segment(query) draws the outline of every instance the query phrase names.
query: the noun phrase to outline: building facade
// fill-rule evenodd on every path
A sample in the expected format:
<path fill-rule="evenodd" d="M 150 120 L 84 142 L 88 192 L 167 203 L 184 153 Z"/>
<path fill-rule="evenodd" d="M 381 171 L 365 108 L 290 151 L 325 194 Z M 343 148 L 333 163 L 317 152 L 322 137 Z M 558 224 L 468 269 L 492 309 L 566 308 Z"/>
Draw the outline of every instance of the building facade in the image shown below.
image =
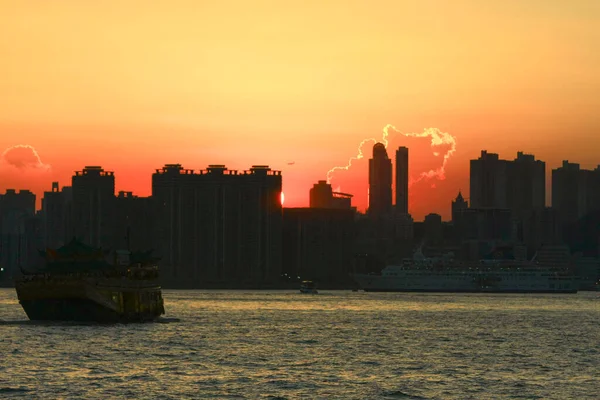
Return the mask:
<path fill-rule="evenodd" d="M 224 165 L 210 165 L 207 169 L 196 172 L 184 169 L 178 164 L 169 164 L 154 174 L 152 180 L 152 194 L 157 220 L 155 229 L 165 285 L 197 287 L 255 287 L 272 284 L 281 278 L 281 249 L 282 207 L 281 203 L 282 181 L 281 173 L 266 166 L 257 165 L 245 171 L 229 170 Z"/>
<path fill-rule="evenodd" d="M 593 170 L 582 170 L 579 164 L 563 161 L 562 166 L 556 169 L 552 170 L 552 207 L 556 209 L 563 223 L 572 223 L 583 217 L 587 214 L 600 209 L 600 166 Z"/>
<path fill-rule="evenodd" d="M 396 150 L 395 181 L 396 201 L 395 205 L 397 213 L 404 214 L 408 214 L 409 212 L 408 206 L 409 184 L 409 151 L 407 147 L 402 146 Z"/>
<path fill-rule="evenodd" d="M 113 244 L 115 213 L 115 179 L 113 171 L 105 171 L 101 166 L 87 166 L 81 171 L 77 171 L 72 178 L 72 224 L 74 236 L 89 246 L 107 248 L 111 248 Z"/>
<path fill-rule="evenodd" d="M 369 216 L 376 218 L 390 214 L 392 210 L 392 163 L 388 156 L 385 146 L 381 143 L 376 143 L 373 148 L 373 155 L 369 162 L 369 193 L 368 197 L 369 201 L 368 208 L 368 212 Z"/>

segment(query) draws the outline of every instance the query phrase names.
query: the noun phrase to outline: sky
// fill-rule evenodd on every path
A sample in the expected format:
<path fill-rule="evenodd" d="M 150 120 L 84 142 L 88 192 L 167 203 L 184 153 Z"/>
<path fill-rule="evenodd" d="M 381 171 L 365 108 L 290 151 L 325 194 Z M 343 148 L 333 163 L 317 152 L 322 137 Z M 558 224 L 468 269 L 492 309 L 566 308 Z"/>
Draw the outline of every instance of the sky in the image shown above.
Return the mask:
<path fill-rule="evenodd" d="M 300 2 L 272 1 L 162 1 L 0 0 L 0 188 L 32 189 L 40 196 L 55 180 L 67 186 L 74 171 L 91 164 L 115 171 L 117 190 L 131 190 L 140 195 L 150 195 L 152 172 L 166 163 L 182 163 L 186 168 L 201 169 L 210 164 L 225 164 L 232 169 L 246 169 L 255 164 L 265 164 L 282 171 L 286 206 L 308 206 L 308 190 L 334 166 L 345 166 L 365 137 L 383 141 L 383 129 L 390 123 L 400 132 L 391 137 L 387 148 L 391 158 L 399 145 L 410 147 L 410 170 L 413 180 L 423 172 L 439 169 L 450 145 L 431 148 L 431 137 L 413 138 L 401 133 L 421 133 L 431 127 L 453 138 L 456 146 L 442 173 L 411 185 L 409 208 L 416 220 L 433 211 L 448 217 L 451 199 L 461 190 L 468 197 L 469 161 L 485 149 L 512 160 L 521 150 L 547 162 L 547 179 L 564 158 L 590 169 L 600 164 L 600 28 L 600 1 L 594 0 L 402 1 L 307 0 Z M 359 209 L 366 208 L 368 159 L 373 141 L 363 147 L 365 158 L 355 161 L 349 170 L 336 171 L 330 179 L 333 187 L 352 194 Z"/>

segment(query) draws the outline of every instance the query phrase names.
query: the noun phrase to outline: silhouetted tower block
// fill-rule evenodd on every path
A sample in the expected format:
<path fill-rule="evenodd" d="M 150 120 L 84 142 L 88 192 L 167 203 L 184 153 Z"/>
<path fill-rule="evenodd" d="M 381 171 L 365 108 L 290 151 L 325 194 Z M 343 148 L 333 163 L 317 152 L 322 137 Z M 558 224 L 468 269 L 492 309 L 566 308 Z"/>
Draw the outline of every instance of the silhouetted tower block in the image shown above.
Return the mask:
<path fill-rule="evenodd" d="M 299 276 L 301 280 L 316 280 L 321 288 L 331 285 L 347 285 L 352 284 L 349 275 L 351 271 L 354 249 L 353 245 L 354 233 L 354 210 L 348 209 L 302 208 L 283 208 L 283 271 L 288 282 L 296 282 Z"/>
<path fill-rule="evenodd" d="M 35 213 L 36 196 L 30 190 L 21 190 L 18 192 L 13 189 L 8 189 L 5 194 L 0 194 L 0 265 L 4 270 L 1 279 L 12 279 L 18 271 L 20 265 L 23 266 L 26 261 L 27 247 L 27 232 L 26 228 L 29 220 L 34 217 Z"/>
<path fill-rule="evenodd" d="M 113 171 L 105 171 L 101 166 L 87 166 L 81 171 L 77 171 L 72 178 L 72 196 L 73 226 L 74 236 L 83 242 L 91 246 L 109 248 L 113 247 L 113 241 L 115 214 L 115 179 Z"/>
<path fill-rule="evenodd" d="M 58 182 L 53 182 L 51 191 L 45 191 L 42 201 L 42 210 L 43 242 L 45 247 L 49 247 L 55 249 L 60 247 L 67 243 L 72 237 L 71 217 L 72 217 L 72 187 L 64 187 L 60 190 Z"/>
<path fill-rule="evenodd" d="M 460 218 L 461 214 L 464 210 L 468 209 L 468 201 L 466 201 L 462 195 L 461 191 L 460 190 L 455 200 L 452 201 L 452 210 L 451 208 L 452 220 L 454 222 Z"/>
<path fill-rule="evenodd" d="M 545 162 L 535 159 L 534 155 L 529 155 L 519 151 L 515 160 L 507 163 L 508 168 L 507 193 L 508 208 L 518 214 L 533 209 L 540 210 L 545 207 L 546 195 L 545 187 L 546 183 L 545 178 Z"/>
<path fill-rule="evenodd" d="M 424 229 L 424 237 L 428 244 L 434 245 L 441 244 L 443 240 L 443 231 L 442 218 L 439 214 L 431 213 L 427 215 L 426 214 L 423 225 Z"/>
<path fill-rule="evenodd" d="M 552 207 L 557 210 L 563 223 L 572 223 L 592 212 L 600 210 L 600 166 L 593 170 L 582 170 L 579 164 L 563 161 L 562 167 L 552 170 Z"/>
<path fill-rule="evenodd" d="M 345 193 L 337 192 L 333 192 L 332 194 L 333 196 L 331 204 L 331 208 L 336 209 L 353 209 L 352 204 L 352 199 L 353 195 Z"/>
<path fill-rule="evenodd" d="M 353 196 L 349 194 L 337 192 L 333 192 L 331 185 L 323 180 L 312 186 L 314 187 L 310 189 L 310 208 L 344 209 L 351 209 L 352 207 L 351 200 Z"/>
<path fill-rule="evenodd" d="M 471 207 L 478 208 L 507 208 L 517 215 L 532 209 L 541 209 L 545 207 L 545 163 L 528 154 L 518 151 L 517 156 L 513 161 L 499 159 L 498 154 L 490 153 L 484 150 L 479 159 L 470 161 L 470 195 Z"/>
<path fill-rule="evenodd" d="M 396 173 L 396 212 L 403 214 L 408 214 L 409 177 L 409 151 L 407 147 L 401 146 L 396 151 L 396 163 L 395 167 Z"/>
<path fill-rule="evenodd" d="M 282 251 L 282 206 L 281 202 L 282 182 L 281 172 L 272 170 L 267 166 L 254 165 L 249 171 L 244 171 L 242 188 L 241 227 L 244 236 L 241 241 L 242 249 L 242 259 L 248 261 L 248 276 L 251 281 L 273 282 L 279 280 L 281 273 Z"/>
<path fill-rule="evenodd" d="M 486 207 L 497 208 L 508 208 L 507 193 L 507 161 L 499 159 L 498 154 L 490 153 L 482 149 L 480 158 L 476 160 L 470 160 L 470 197 L 471 207 L 478 208 Z"/>
<path fill-rule="evenodd" d="M 574 222 L 585 214 L 585 195 L 584 182 L 579 164 L 563 161 L 562 167 L 552 170 L 552 207 L 557 210 L 562 222 L 567 223 Z"/>
<path fill-rule="evenodd" d="M 550 207 L 546 207 L 541 209 L 534 209 L 523 212 L 519 220 L 519 228 L 517 234 L 516 240 L 526 245 L 528 252 L 528 257 L 532 257 L 539 248 L 544 245 L 558 245 L 562 243 L 562 236 L 560 220 L 556 210 Z"/>
<path fill-rule="evenodd" d="M 116 205 L 115 232 L 113 249 L 128 249 L 132 251 L 146 251 L 154 248 L 155 217 L 151 197 L 141 197 L 135 196 L 132 192 L 120 191 L 115 199 Z"/>
<path fill-rule="evenodd" d="M 255 286 L 279 280 L 281 269 L 281 234 L 282 214 L 281 197 L 282 181 L 280 172 L 271 170 L 268 166 L 255 166 L 246 171 L 229 170 L 223 165 L 210 165 L 207 169 L 197 172 L 185 170 L 178 164 L 170 164 L 153 174 L 153 199 L 156 208 L 157 224 L 157 234 L 165 283 L 181 286 L 197 287 L 208 286 Z"/>
<path fill-rule="evenodd" d="M 167 164 L 162 168 L 157 170 L 152 176 L 152 200 L 155 218 L 155 244 L 156 254 L 161 257 L 161 279 L 168 285 L 189 281 L 193 282 L 197 277 L 197 272 L 193 249 L 198 240 L 199 225 L 196 200 L 197 178 L 193 170 L 185 169 L 179 164 Z"/>
<path fill-rule="evenodd" d="M 373 148 L 373 156 L 369 161 L 369 204 L 368 211 L 369 215 L 376 218 L 382 216 L 390 214 L 392 207 L 392 165 L 391 161 L 388 157 L 385 146 L 381 143 L 376 143 Z"/>
<path fill-rule="evenodd" d="M 310 199 L 309 202 L 310 208 L 331 208 L 331 204 L 333 197 L 333 191 L 331 185 L 325 181 L 321 180 L 310 189 L 309 195 Z"/>

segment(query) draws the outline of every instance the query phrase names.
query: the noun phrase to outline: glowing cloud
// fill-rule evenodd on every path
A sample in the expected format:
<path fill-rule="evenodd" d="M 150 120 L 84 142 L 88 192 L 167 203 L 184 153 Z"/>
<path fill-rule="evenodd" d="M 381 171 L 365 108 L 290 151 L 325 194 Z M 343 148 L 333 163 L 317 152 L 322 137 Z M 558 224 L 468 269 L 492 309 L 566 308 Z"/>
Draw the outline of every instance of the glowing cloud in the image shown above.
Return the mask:
<path fill-rule="evenodd" d="M 410 179 L 409 185 L 412 185 L 424 179 L 436 178 L 440 180 L 445 180 L 445 170 L 448 160 L 456 152 L 456 138 L 448 133 L 443 132 L 436 128 L 428 128 L 420 133 L 402 133 L 397 128 L 388 123 L 383 129 L 382 139 L 380 141 L 387 148 L 389 143 L 390 131 L 391 130 L 404 137 L 421 138 L 431 138 L 431 147 L 434 149 L 440 146 L 449 146 L 449 149 L 444 153 L 442 163 L 440 167 L 423 172 L 416 177 Z M 379 141 L 374 138 L 368 138 L 361 141 L 358 146 L 357 155 L 350 158 L 345 166 L 335 166 L 328 171 L 326 177 L 328 183 L 331 183 L 335 171 L 348 170 L 352 167 L 353 162 L 364 158 L 363 146 L 370 142 L 376 143 Z M 440 151 L 434 150 L 433 154 L 437 157 L 441 155 Z"/>
<path fill-rule="evenodd" d="M 443 155 L 443 161 L 441 166 L 436 169 L 432 169 L 428 171 L 420 173 L 416 178 L 410 178 L 409 186 L 424 179 L 436 178 L 440 180 L 445 180 L 445 169 L 449 159 L 456 152 L 456 138 L 448 133 L 443 132 L 436 128 L 427 128 L 421 133 L 402 133 L 397 128 L 390 124 L 389 124 L 384 127 L 384 135 L 386 147 L 387 147 L 387 138 L 389 129 L 393 129 L 397 133 L 406 137 L 423 138 L 431 137 L 431 147 L 435 148 L 439 146 L 450 146 L 449 150 Z M 440 153 L 438 151 L 434 150 L 434 155 L 439 157 Z"/>
<path fill-rule="evenodd" d="M 46 171 L 50 170 L 51 166 L 43 162 L 38 152 L 33 146 L 25 144 L 17 144 L 19 145 L 12 146 L 4 150 L 0 155 L 0 166 L 9 166 L 14 167 L 20 170 L 31 169 L 42 171 Z"/>

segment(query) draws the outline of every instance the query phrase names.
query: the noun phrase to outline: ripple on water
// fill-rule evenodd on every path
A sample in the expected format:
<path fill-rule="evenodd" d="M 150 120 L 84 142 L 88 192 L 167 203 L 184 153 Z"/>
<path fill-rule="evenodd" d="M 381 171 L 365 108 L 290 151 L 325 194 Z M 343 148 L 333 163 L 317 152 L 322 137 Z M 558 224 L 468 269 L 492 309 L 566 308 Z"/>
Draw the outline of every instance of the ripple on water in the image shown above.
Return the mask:
<path fill-rule="evenodd" d="M 140 398 L 174 399 L 197 398 L 266 399 L 331 398 L 354 399 L 460 399 L 502 398 L 585 399 L 595 398 L 598 384 L 597 372 L 600 347 L 597 341 L 597 322 L 600 316 L 597 299 L 589 294 L 558 296 L 521 296 L 418 294 L 376 294 L 333 292 L 309 297 L 290 292 L 164 291 L 168 315 L 154 324 L 113 325 L 49 323 L 41 324 L 28 321 L 15 298 L 14 290 L 0 290 L 0 346 L 0 398 L 67 398 L 71 399 Z"/>

